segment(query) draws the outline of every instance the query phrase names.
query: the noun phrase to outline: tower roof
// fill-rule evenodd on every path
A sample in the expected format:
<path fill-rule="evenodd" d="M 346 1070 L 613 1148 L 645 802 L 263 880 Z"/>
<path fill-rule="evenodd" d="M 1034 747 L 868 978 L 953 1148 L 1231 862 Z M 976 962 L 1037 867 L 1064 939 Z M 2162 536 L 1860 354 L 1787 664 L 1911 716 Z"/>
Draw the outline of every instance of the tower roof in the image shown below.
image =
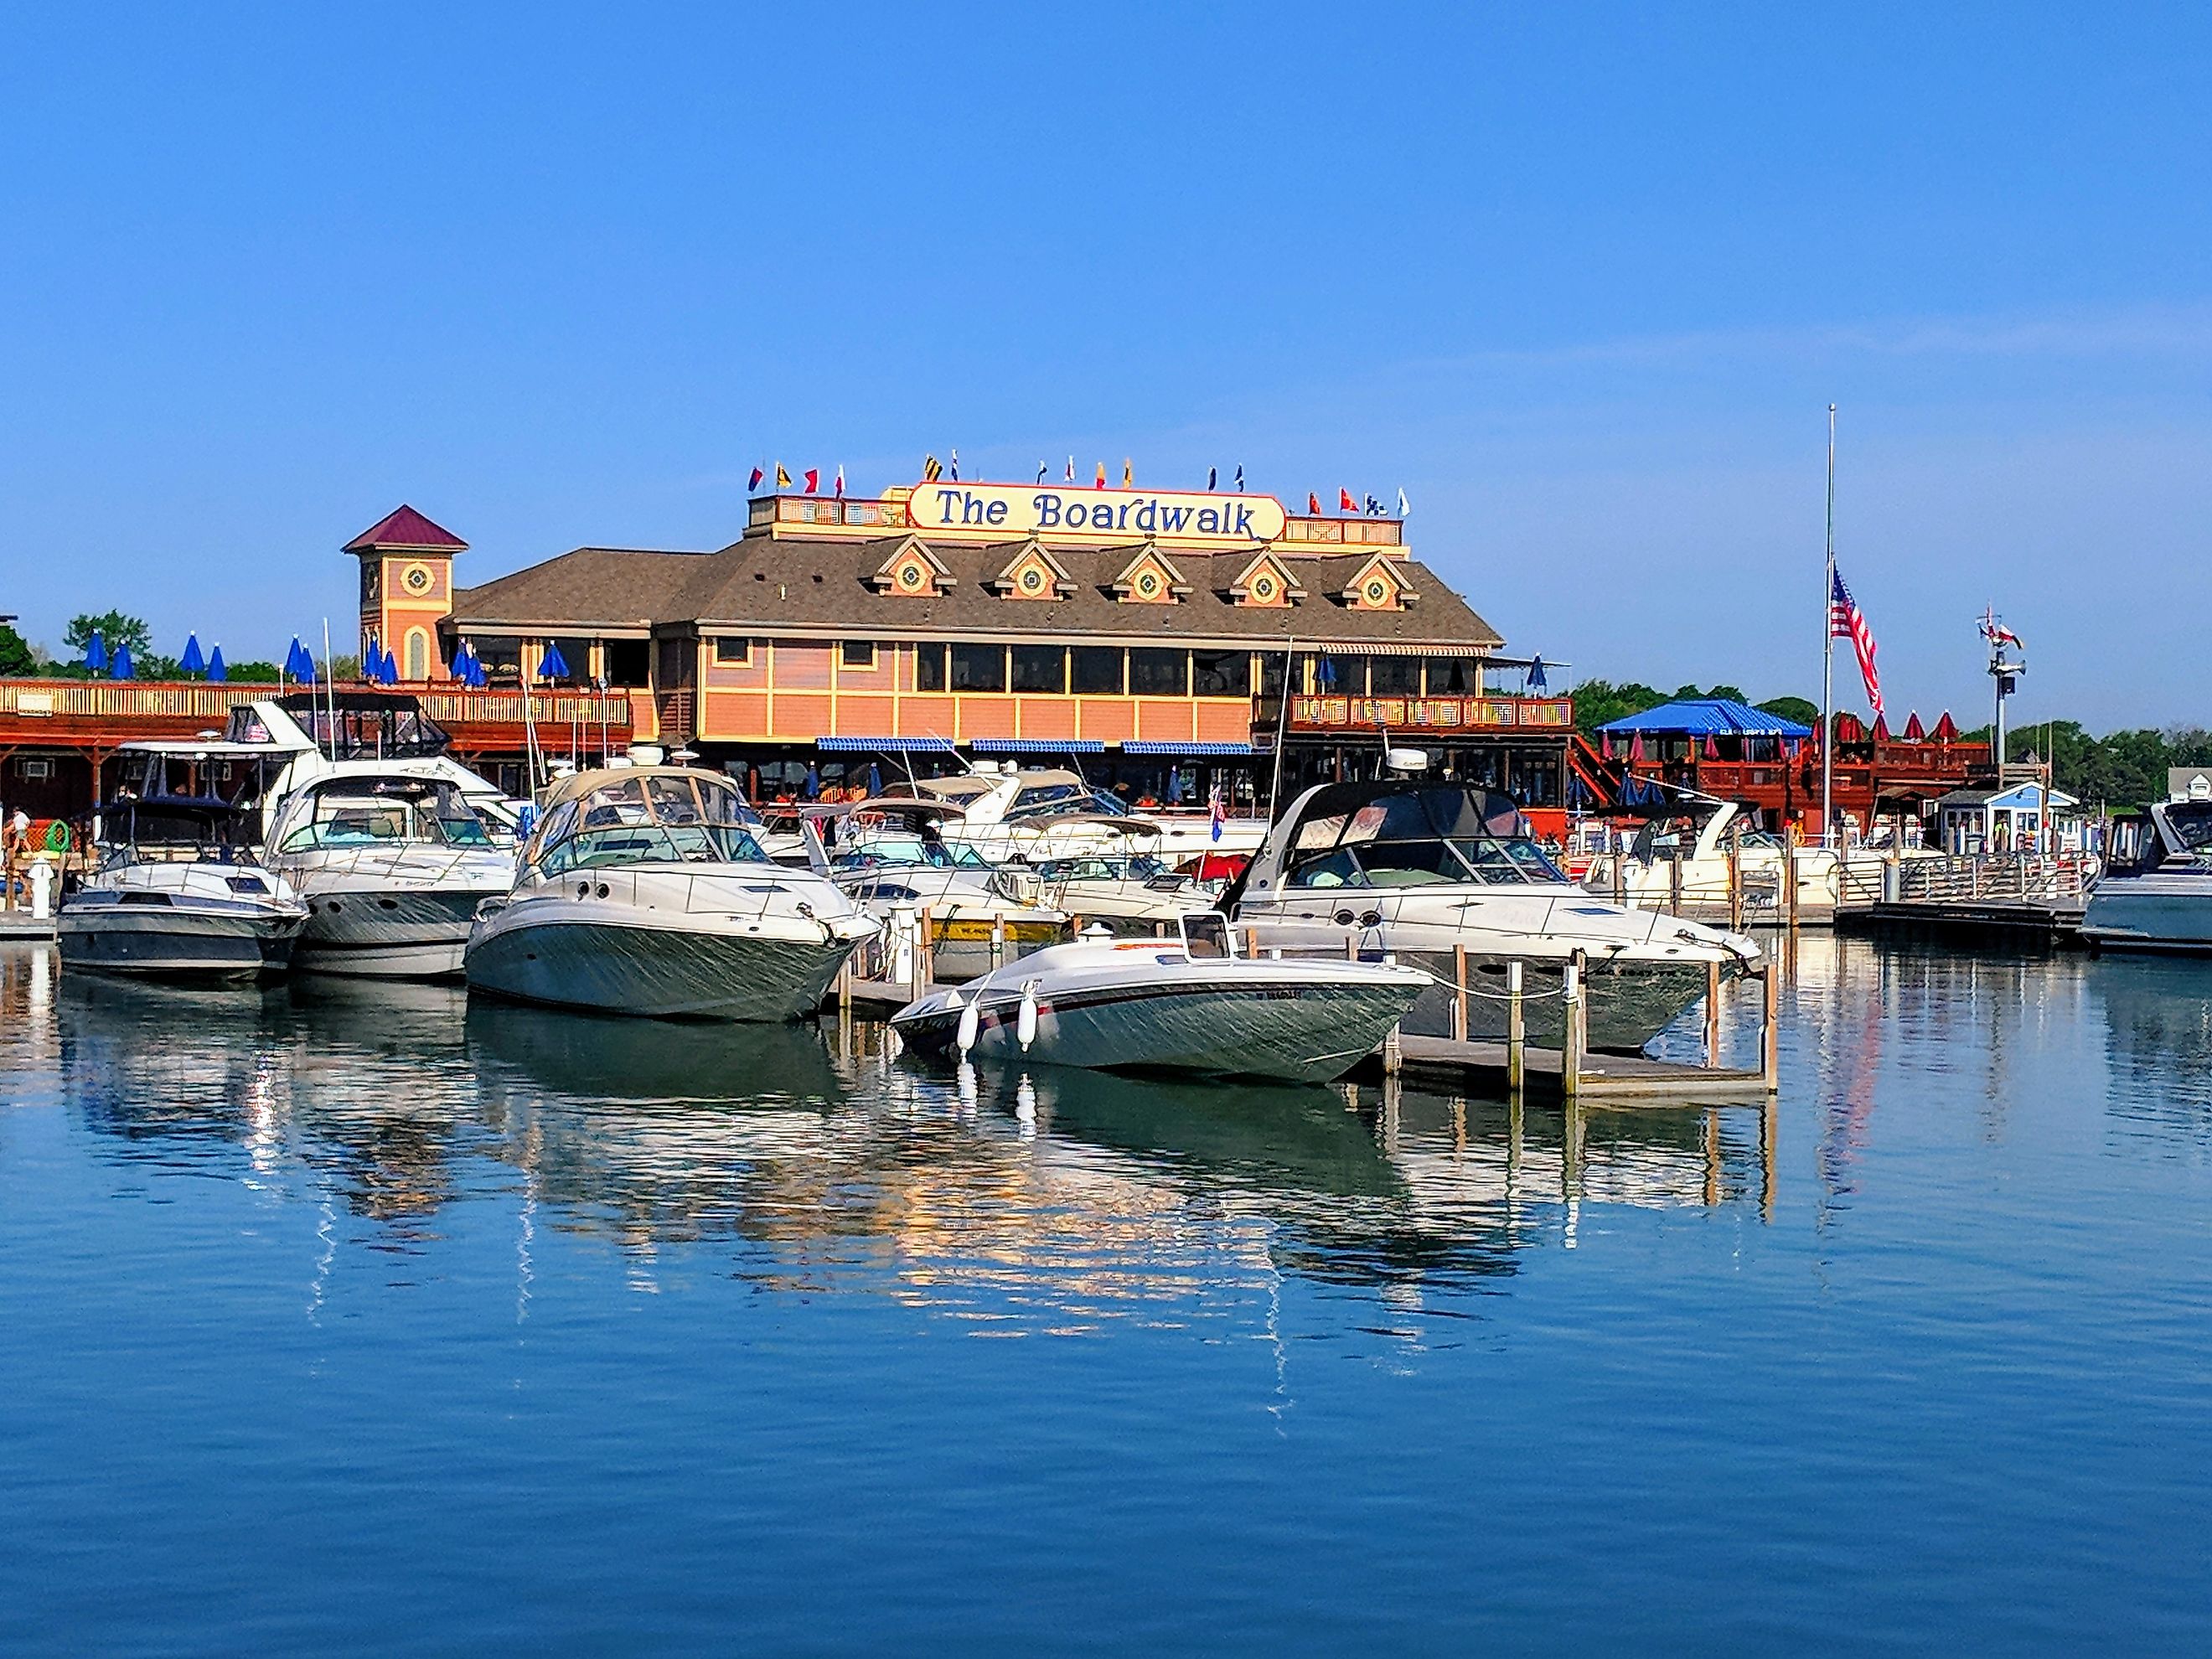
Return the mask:
<path fill-rule="evenodd" d="M 465 550 L 468 544 L 404 503 L 383 520 L 345 545 L 342 550 L 350 553 L 389 550 L 453 552 Z"/>

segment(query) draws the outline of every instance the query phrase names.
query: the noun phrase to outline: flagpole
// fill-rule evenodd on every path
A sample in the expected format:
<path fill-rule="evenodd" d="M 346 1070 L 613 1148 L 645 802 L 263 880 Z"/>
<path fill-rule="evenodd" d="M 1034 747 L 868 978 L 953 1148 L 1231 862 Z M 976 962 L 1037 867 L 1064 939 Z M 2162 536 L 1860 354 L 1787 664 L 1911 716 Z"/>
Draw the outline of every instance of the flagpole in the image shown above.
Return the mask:
<path fill-rule="evenodd" d="M 1826 561 L 1822 602 L 1823 674 L 1821 711 L 1821 793 L 1820 845 L 1826 845 L 1832 822 L 1832 801 L 1833 728 L 1832 714 L 1833 602 L 1836 573 L 1833 523 L 1835 495 L 1836 404 L 1828 405 Z"/>

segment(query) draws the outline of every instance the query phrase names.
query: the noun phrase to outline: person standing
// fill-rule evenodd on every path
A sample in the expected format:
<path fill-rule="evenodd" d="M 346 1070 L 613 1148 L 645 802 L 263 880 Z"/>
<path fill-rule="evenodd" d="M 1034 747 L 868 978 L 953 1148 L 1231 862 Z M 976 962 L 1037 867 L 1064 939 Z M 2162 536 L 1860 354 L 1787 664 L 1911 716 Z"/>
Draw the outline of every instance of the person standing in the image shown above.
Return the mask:
<path fill-rule="evenodd" d="M 0 898 L 9 908 L 16 906 L 19 889 L 25 881 L 29 848 L 31 823 L 27 811 L 20 807 L 7 816 L 4 829 L 0 829 Z"/>

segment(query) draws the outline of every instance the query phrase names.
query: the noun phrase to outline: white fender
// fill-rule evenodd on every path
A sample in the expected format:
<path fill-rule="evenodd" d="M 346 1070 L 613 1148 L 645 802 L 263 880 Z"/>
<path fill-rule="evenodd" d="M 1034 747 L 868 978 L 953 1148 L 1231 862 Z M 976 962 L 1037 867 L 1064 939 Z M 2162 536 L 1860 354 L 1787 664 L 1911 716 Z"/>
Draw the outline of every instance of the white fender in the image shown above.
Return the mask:
<path fill-rule="evenodd" d="M 963 1008 L 956 1032 L 956 1047 L 963 1058 L 975 1046 L 978 1036 L 980 1024 L 980 994 Z M 956 1004 L 960 1000 L 955 993 L 952 999 Z"/>
<path fill-rule="evenodd" d="M 1036 986 L 1033 982 L 1024 987 L 1018 1014 L 1017 1035 L 1022 1050 L 1027 1053 L 1037 1033 L 1038 1012 Z"/>

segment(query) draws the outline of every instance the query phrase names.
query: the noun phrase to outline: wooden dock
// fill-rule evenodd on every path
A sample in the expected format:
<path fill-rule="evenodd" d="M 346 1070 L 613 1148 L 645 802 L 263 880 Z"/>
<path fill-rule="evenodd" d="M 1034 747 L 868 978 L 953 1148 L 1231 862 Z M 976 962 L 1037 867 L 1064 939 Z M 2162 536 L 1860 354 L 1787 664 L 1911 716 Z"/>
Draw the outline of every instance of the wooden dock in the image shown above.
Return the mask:
<path fill-rule="evenodd" d="M 1839 905 L 1835 921 L 1838 929 L 1882 937 L 1953 944 L 1992 944 L 2036 951 L 2080 946 L 2079 931 L 2089 890 L 2100 869 L 2094 857 L 2070 854 L 1917 859 L 1891 865 L 1885 870 L 1881 890 L 1849 907 Z"/>
<path fill-rule="evenodd" d="M 57 925 L 54 918 L 34 919 L 27 910 L 10 909 L 0 910 L 0 943 L 50 943 L 57 939 Z"/>

